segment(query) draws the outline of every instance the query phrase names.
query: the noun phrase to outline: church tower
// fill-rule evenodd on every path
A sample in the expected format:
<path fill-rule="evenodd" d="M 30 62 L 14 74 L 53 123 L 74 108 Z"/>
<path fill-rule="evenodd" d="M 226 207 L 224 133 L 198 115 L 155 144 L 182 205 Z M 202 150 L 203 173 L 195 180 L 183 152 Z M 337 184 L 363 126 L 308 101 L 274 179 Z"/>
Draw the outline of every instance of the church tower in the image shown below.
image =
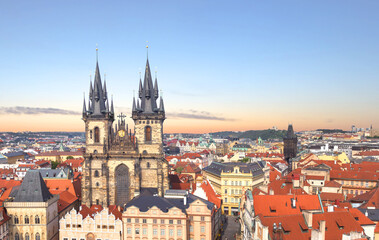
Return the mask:
<path fill-rule="evenodd" d="M 163 154 L 163 123 L 165 119 L 165 111 L 162 97 L 160 97 L 160 103 L 159 108 L 157 102 L 159 96 L 157 77 L 155 80 L 155 84 L 153 85 L 150 68 L 149 61 L 147 58 L 143 86 L 140 78 L 137 103 L 133 98 L 132 115 L 135 125 L 135 135 L 138 145 L 139 152 L 143 155 L 150 154 L 160 155 Z"/>
<path fill-rule="evenodd" d="M 149 64 L 147 60 L 144 80 L 144 84 L 140 81 L 139 98 L 137 102 L 133 98 L 132 118 L 135 124 L 133 133 L 125 122 L 126 115 L 119 113 L 117 124 L 112 126 L 115 119 L 113 101 L 109 103 L 105 82 L 101 82 L 99 66 L 97 62 L 94 84 L 90 84 L 89 100 L 88 106 L 84 100 L 83 107 L 83 119 L 85 123 L 86 149 L 84 154 L 85 162 L 83 167 L 82 190 L 82 203 L 88 206 L 95 205 L 107 206 L 112 205 L 123 206 L 134 197 L 145 191 L 163 196 L 165 190 L 169 188 L 168 173 L 168 162 L 164 159 L 163 148 L 163 123 L 165 119 L 165 114 L 162 97 L 158 108 L 157 101 L 159 97 L 157 79 L 153 85 Z"/>
<path fill-rule="evenodd" d="M 83 105 L 83 120 L 85 123 L 86 145 L 86 153 L 90 154 L 96 153 L 103 154 L 109 146 L 110 142 L 111 133 L 112 125 L 114 118 L 113 101 L 111 104 L 111 108 L 109 108 L 109 102 L 107 94 L 106 83 L 102 84 L 98 62 L 97 61 L 95 75 L 94 84 L 90 83 L 89 97 L 88 106 L 88 111 L 86 108 L 86 104 L 85 99 Z"/>
<path fill-rule="evenodd" d="M 287 132 L 287 135 L 283 138 L 284 146 L 284 157 L 288 164 L 289 172 L 293 171 L 292 170 L 292 158 L 296 157 L 297 153 L 297 141 L 298 143 L 297 137 L 294 132 L 292 124 L 289 124 Z"/>
<path fill-rule="evenodd" d="M 137 102 L 133 98 L 132 115 L 135 126 L 135 136 L 139 153 L 141 157 L 140 163 L 141 171 L 141 189 L 157 189 L 157 194 L 163 195 L 165 189 L 168 189 L 168 167 L 167 162 L 164 158 L 163 149 L 163 123 L 165 119 L 165 114 L 164 105 L 162 97 L 159 98 L 159 92 L 157 80 L 156 78 L 153 86 L 153 83 L 150 68 L 149 61 L 147 58 L 143 84 L 140 78 L 138 96 Z M 157 103 L 158 97 L 160 101 L 159 108 Z"/>

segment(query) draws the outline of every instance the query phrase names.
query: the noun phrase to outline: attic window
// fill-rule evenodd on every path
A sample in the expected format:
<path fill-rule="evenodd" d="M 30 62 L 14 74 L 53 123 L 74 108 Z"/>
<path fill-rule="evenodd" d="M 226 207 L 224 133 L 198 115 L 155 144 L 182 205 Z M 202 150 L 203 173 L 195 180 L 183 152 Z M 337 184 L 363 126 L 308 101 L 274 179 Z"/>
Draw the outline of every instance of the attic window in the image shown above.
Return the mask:
<path fill-rule="evenodd" d="M 276 212 L 276 209 L 275 208 L 270 206 L 270 212 Z"/>

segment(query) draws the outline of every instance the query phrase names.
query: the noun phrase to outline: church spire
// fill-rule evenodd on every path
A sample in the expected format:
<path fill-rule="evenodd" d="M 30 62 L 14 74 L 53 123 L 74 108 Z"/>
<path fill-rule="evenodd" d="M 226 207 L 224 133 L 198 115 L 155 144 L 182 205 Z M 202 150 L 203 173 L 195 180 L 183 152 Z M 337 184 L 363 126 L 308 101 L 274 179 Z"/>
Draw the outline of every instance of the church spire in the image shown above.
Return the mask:
<path fill-rule="evenodd" d="M 139 88 L 139 98 L 142 98 L 142 92 L 143 90 L 141 77 L 140 75 Z"/>
<path fill-rule="evenodd" d="M 154 94 L 155 99 L 158 99 L 159 95 L 158 89 L 157 76 L 155 76 L 154 92 Z"/>
<path fill-rule="evenodd" d="M 133 95 L 133 102 L 132 107 L 132 111 L 136 111 L 135 97 Z"/>
<path fill-rule="evenodd" d="M 111 104 L 111 114 L 114 115 L 114 108 L 113 101 L 113 97 L 112 95 Z"/>
<path fill-rule="evenodd" d="M 160 105 L 159 110 L 160 112 L 164 112 L 165 111 L 164 108 L 164 104 L 162 96 L 160 98 Z"/>
<path fill-rule="evenodd" d="M 86 116 L 87 112 L 86 107 L 85 96 L 84 94 L 83 103 L 83 113 L 82 111 L 83 117 Z"/>

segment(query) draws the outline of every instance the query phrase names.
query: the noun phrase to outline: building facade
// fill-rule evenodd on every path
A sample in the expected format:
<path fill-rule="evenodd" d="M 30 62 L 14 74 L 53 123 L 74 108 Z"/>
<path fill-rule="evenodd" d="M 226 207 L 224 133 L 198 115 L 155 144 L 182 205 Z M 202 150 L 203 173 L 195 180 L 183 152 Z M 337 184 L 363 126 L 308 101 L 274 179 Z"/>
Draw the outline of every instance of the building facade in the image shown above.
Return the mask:
<path fill-rule="evenodd" d="M 157 78 L 153 86 L 149 63 L 147 59 L 145 71 L 144 82 L 140 81 L 137 102 L 133 98 L 132 115 L 134 122 L 134 134 L 125 122 L 125 115 L 120 114 L 117 125 L 113 127 L 115 116 L 113 102 L 109 103 L 105 81 L 102 85 L 99 67 L 97 62 L 94 84 L 90 86 L 88 109 L 85 100 L 83 106 L 83 119 L 85 123 L 86 145 L 86 150 L 84 154 L 85 162 L 83 168 L 82 190 L 83 194 L 83 204 L 90 206 L 94 204 L 103 206 L 114 205 L 122 206 L 134 197 L 140 194 L 141 190 L 148 189 L 162 196 L 165 190 L 169 188 L 168 175 L 168 162 L 164 159 L 163 148 L 163 123 L 165 119 L 165 112 L 162 97 L 158 108 L 157 101 L 159 96 Z"/>
<path fill-rule="evenodd" d="M 231 215 L 237 215 L 239 211 L 239 206 L 241 197 L 246 189 L 253 189 L 262 185 L 267 185 L 269 180 L 269 169 L 264 162 L 246 163 L 224 163 L 212 162 L 211 165 L 203 169 L 203 176 L 210 181 L 216 192 L 221 195 L 222 203 L 222 210 L 224 214 Z"/>
<path fill-rule="evenodd" d="M 35 170 L 29 170 L 24 179 L 19 189 L 11 196 L 10 201 L 4 203 L 8 213 L 11 218 L 9 225 L 9 235 L 10 239 L 19 240 L 58 240 L 58 205 L 59 195 L 51 195 L 39 172 Z"/>

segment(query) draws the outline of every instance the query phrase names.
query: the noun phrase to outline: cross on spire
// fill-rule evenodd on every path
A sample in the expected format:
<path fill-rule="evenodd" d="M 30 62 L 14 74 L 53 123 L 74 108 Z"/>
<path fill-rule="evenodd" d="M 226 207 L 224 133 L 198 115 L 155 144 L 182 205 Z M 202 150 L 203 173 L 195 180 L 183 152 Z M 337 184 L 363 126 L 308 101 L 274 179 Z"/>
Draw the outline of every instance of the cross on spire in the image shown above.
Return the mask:
<path fill-rule="evenodd" d="M 121 119 L 122 122 L 125 117 L 126 119 L 126 114 L 125 116 L 122 112 L 121 114 L 117 116 L 117 117 Z"/>

